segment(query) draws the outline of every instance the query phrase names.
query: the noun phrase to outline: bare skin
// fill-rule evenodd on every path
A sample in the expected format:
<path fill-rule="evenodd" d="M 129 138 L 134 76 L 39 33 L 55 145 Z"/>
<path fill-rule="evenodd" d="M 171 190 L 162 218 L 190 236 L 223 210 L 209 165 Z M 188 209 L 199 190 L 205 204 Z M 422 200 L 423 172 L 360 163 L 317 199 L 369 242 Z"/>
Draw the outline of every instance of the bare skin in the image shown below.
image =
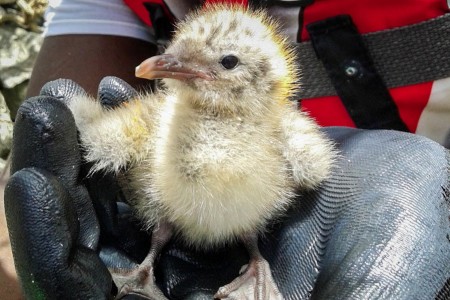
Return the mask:
<path fill-rule="evenodd" d="M 150 81 L 134 77 L 134 68 L 141 62 L 156 53 L 156 46 L 142 40 L 125 37 L 102 35 L 64 35 L 62 36 L 53 36 L 45 38 L 34 68 L 28 89 L 27 97 L 38 95 L 41 88 L 47 82 L 60 78 L 66 78 L 75 81 L 91 95 L 96 95 L 99 83 L 102 78 L 106 76 L 116 76 L 123 79 L 136 89 L 149 89 Z"/>

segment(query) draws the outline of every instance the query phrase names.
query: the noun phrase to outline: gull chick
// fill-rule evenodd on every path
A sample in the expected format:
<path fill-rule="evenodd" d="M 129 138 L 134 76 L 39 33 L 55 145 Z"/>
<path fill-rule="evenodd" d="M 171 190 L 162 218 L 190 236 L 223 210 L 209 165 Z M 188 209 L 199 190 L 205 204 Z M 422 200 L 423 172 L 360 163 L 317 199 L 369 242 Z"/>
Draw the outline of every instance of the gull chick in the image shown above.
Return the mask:
<path fill-rule="evenodd" d="M 147 229 L 152 229 L 152 244 L 148 257 L 132 272 L 112 274 L 119 289 L 119 298 L 128 293 L 137 293 L 153 299 L 166 299 L 154 283 L 153 267 L 158 254 L 173 234 L 193 247 L 207 249 L 241 241 L 249 251 L 250 261 L 241 275 L 232 282 L 219 289 L 214 297 L 222 299 L 283 299 L 272 277 L 269 265 L 258 251 L 258 235 L 262 233 L 268 224 L 283 215 L 292 204 L 298 191 L 315 189 L 329 176 L 336 153 L 332 144 L 319 129 L 318 125 L 304 113 L 295 109 L 289 100 L 294 96 L 299 73 L 294 52 L 274 21 L 262 11 L 254 11 L 238 6 L 215 5 L 205 7 L 191 14 L 179 24 L 173 39 L 164 54 L 149 58 L 136 68 L 136 76 L 151 79 L 162 79 L 163 88 L 153 94 L 135 95 L 128 101 L 112 109 L 107 109 L 99 103 L 83 97 L 76 98 L 70 104 L 80 131 L 82 144 L 86 149 L 87 160 L 94 162 L 94 169 L 125 173 L 132 207 Z"/>

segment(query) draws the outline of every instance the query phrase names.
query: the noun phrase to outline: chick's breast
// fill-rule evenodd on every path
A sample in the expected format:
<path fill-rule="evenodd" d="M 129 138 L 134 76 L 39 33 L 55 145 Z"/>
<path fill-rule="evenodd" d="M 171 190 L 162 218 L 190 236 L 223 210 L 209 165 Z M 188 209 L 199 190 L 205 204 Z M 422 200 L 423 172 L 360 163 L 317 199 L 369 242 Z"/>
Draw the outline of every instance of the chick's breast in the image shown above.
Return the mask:
<path fill-rule="evenodd" d="M 170 124 L 172 130 L 170 134 L 162 137 L 155 149 L 155 157 L 154 172 L 159 175 L 154 178 L 155 197 L 159 199 L 166 218 L 177 227 L 188 242 L 197 245 L 211 245 L 225 243 L 247 232 L 254 232 L 263 228 L 267 220 L 283 210 L 290 198 L 286 166 L 280 150 L 281 146 L 275 134 L 268 135 L 270 125 L 250 123 L 237 118 L 218 118 L 191 112 L 174 115 L 171 120 L 166 119 Z"/>

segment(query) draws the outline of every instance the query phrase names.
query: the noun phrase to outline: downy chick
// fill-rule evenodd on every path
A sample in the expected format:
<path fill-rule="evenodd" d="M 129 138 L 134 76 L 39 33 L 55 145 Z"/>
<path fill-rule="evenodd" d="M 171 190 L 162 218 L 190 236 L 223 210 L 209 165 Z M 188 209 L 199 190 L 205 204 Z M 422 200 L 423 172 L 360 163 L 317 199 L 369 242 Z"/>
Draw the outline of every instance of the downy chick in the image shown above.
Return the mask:
<path fill-rule="evenodd" d="M 279 31 L 277 24 L 261 11 L 250 11 L 239 6 L 208 6 L 190 15 L 179 24 L 173 40 L 163 55 L 152 57 L 142 63 L 136 70 L 136 76 L 150 79 L 163 78 L 164 89 L 154 94 L 142 95 L 126 104 L 112 110 L 105 110 L 100 105 L 81 97 L 71 104 L 89 160 L 95 163 L 94 170 L 118 171 L 125 170 L 132 196 L 131 203 L 147 229 L 153 228 L 152 245 L 149 255 L 139 268 L 127 274 L 113 274 L 119 289 L 119 296 L 132 292 L 159 299 L 165 298 L 153 282 L 153 264 L 162 248 L 174 233 L 194 247 L 207 248 L 220 246 L 237 241 L 242 241 L 250 253 L 250 261 L 245 271 L 233 282 L 219 289 L 215 298 L 226 298 L 232 296 L 259 299 L 282 299 L 278 289 L 272 278 L 268 264 L 258 251 L 257 239 L 267 224 L 283 214 L 292 203 L 297 190 L 314 189 L 329 175 L 336 152 L 332 144 L 309 117 L 295 109 L 289 101 L 294 94 L 298 76 L 295 54 Z"/>

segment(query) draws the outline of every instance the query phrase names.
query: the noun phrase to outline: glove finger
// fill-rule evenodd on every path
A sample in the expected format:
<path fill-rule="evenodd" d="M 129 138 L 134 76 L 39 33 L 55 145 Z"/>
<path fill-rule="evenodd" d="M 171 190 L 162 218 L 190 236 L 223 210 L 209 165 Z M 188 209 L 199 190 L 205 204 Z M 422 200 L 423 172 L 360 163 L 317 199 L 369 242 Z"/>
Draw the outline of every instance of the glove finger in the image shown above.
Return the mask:
<path fill-rule="evenodd" d="M 15 173 L 10 179 L 5 190 L 5 206 L 7 221 L 15 263 L 24 291 L 28 298 L 35 299 L 106 299 L 111 293 L 111 278 L 108 271 L 99 258 L 96 252 L 81 245 L 76 241 L 80 232 L 76 210 L 68 192 L 60 183 L 58 179 L 49 172 L 35 168 L 25 168 Z"/>
<path fill-rule="evenodd" d="M 213 299 L 215 294 L 220 287 L 229 283 L 237 277 L 242 266 L 248 263 L 248 252 L 240 243 L 206 251 L 197 251 L 175 240 L 166 246 L 155 267 L 155 275 L 157 283 L 170 299 Z"/>
<path fill-rule="evenodd" d="M 51 81 L 45 84 L 42 88 L 40 92 L 40 96 L 48 96 L 53 97 L 63 102 L 67 105 L 72 98 L 77 95 L 87 95 L 83 88 L 73 81 L 69 79 L 56 79 L 58 80 Z"/>
<path fill-rule="evenodd" d="M 99 235 L 99 228 L 95 213 L 86 188 L 80 184 L 80 166 L 82 162 L 77 139 L 77 132 L 74 119 L 68 107 L 62 102 L 52 97 L 46 96 L 38 96 L 27 100 L 22 104 L 18 111 L 14 129 L 11 170 L 12 174 L 24 168 L 34 167 L 48 171 L 59 178 L 60 182 L 65 186 L 74 201 L 80 222 L 79 242 L 89 248 L 96 249 Z"/>
<path fill-rule="evenodd" d="M 119 106 L 124 103 L 129 101 L 132 99 L 137 97 L 138 95 L 137 91 L 132 87 L 128 83 L 121 79 L 113 76 L 109 76 L 102 79 L 99 85 L 98 94 L 98 98 L 101 104 L 105 107 L 110 108 L 114 108 Z"/>
<path fill-rule="evenodd" d="M 150 238 L 147 232 L 142 230 L 142 226 L 136 219 L 129 206 L 123 202 L 119 202 L 124 200 L 118 184 L 114 177 L 110 174 L 93 173 L 86 182 L 86 186 L 90 193 L 95 210 L 96 210 L 101 229 L 101 244 L 105 247 L 111 247 L 120 249 L 133 261 L 138 262 L 142 261 L 147 254 L 150 246 Z M 113 259 L 118 264 L 120 264 L 119 260 Z M 118 203 L 114 200 L 118 199 Z"/>
<path fill-rule="evenodd" d="M 11 171 L 12 173 L 23 168 L 33 166 L 48 170 L 60 178 L 65 182 L 74 182 L 78 179 L 79 166 L 81 162 L 81 157 L 78 148 L 77 135 L 75 123 L 70 111 L 67 106 L 51 97 L 45 96 L 38 96 L 26 100 L 19 108 L 14 129 L 14 139 L 12 147 L 13 153 Z"/>
<path fill-rule="evenodd" d="M 101 248 L 99 254 L 100 258 L 106 266 L 110 269 L 119 270 L 123 270 L 127 269 L 130 270 L 138 267 L 138 265 L 135 261 L 131 260 L 129 256 L 116 248 L 107 246 Z"/>

